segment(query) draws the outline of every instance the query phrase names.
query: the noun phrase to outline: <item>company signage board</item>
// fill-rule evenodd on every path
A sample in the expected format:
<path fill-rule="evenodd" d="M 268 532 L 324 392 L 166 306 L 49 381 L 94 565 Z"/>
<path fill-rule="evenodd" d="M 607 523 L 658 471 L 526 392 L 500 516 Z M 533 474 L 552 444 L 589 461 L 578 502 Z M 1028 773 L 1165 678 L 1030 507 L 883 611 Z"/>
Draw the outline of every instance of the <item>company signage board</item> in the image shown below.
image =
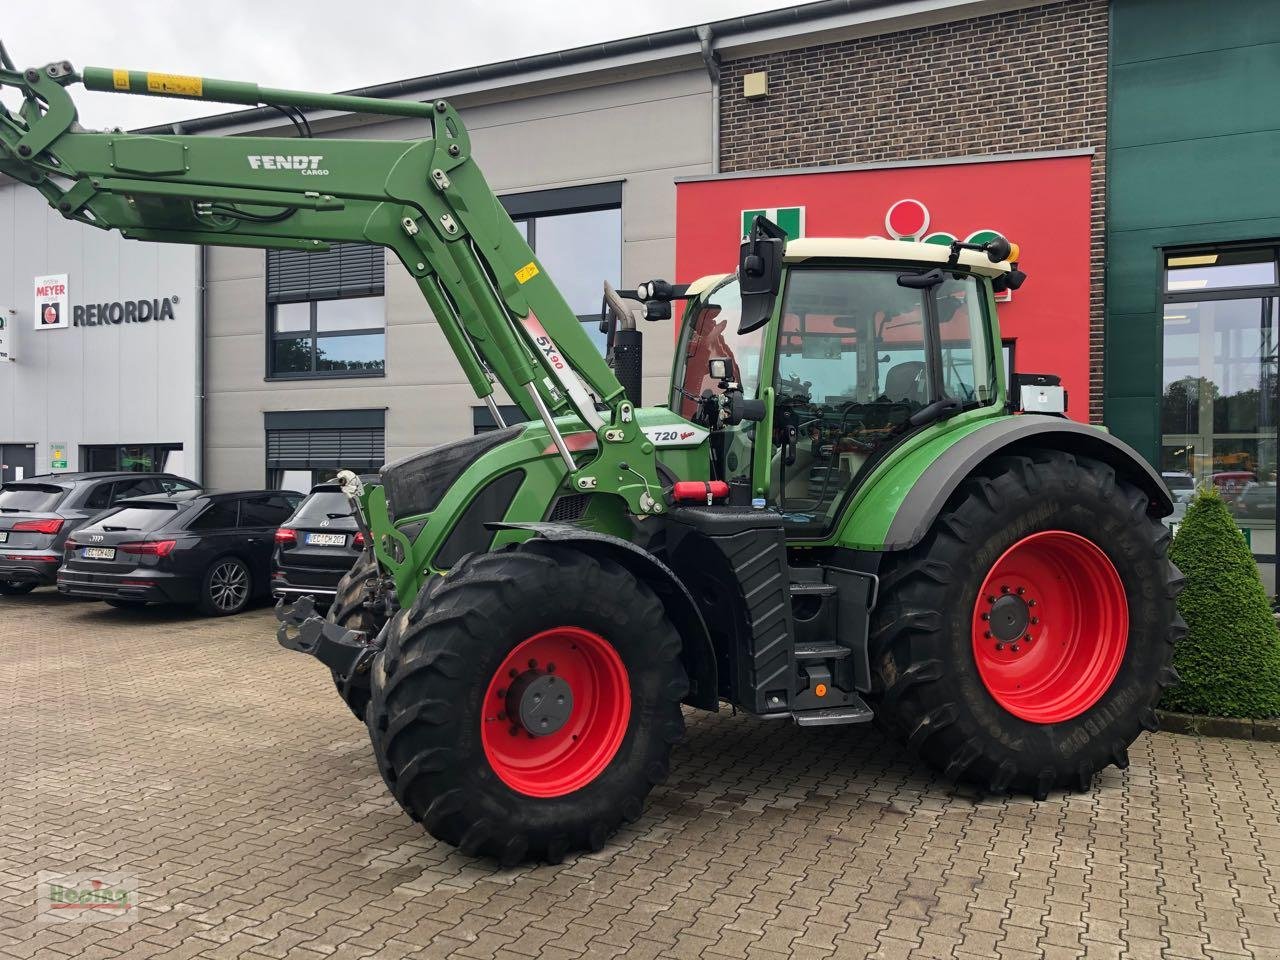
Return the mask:
<path fill-rule="evenodd" d="M 50 442 L 50 470 L 64 470 L 68 469 L 67 443 Z"/>
<path fill-rule="evenodd" d="M 181 300 L 177 295 L 144 299 L 111 301 L 96 303 L 70 305 L 68 275 L 62 274 L 36 277 L 33 284 L 35 328 L 41 330 L 104 326 L 165 321 L 175 319 L 175 308 Z M 0 344 L 4 343 L 4 331 L 0 330 Z"/>
<path fill-rule="evenodd" d="M 16 315 L 16 311 L 8 307 L 0 306 L 0 362 L 7 361 L 14 359 L 11 353 L 11 332 Z"/>
<path fill-rule="evenodd" d="M 35 277 L 33 284 L 34 306 L 33 313 L 35 330 L 64 329 L 70 325 L 68 278 L 66 274 Z"/>

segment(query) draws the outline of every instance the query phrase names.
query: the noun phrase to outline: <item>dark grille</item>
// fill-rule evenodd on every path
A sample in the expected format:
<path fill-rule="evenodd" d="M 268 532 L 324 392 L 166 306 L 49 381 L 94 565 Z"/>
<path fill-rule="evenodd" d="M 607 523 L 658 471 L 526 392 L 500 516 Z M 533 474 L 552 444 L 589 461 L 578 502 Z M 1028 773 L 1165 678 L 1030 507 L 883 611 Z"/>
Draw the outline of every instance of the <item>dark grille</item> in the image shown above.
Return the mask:
<path fill-rule="evenodd" d="M 573 494 L 559 497 L 554 503 L 547 520 L 551 522 L 569 522 L 581 519 L 585 514 L 591 494 Z"/>
<path fill-rule="evenodd" d="M 371 469 L 379 466 L 385 461 L 385 436 L 383 428 L 364 428 L 348 429 L 335 428 L 331 429 L 267 429 L 267 458 L 269 467 L 283 469 L 301 469 L 311 467 L 325 467 Z"/>

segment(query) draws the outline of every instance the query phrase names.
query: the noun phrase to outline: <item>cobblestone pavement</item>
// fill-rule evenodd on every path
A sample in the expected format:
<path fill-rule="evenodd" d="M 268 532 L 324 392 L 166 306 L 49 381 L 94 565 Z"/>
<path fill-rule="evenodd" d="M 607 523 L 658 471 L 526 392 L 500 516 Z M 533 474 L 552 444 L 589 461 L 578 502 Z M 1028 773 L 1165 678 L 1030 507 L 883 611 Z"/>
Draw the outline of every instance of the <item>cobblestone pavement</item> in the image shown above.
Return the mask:
<path fill-rule="evenodd" d="M 669 783 L 654 792 L 644 816 L 599 852 L 555 866 L 502 870 L 436 843 L 398 811 L 377 775 L 365 737 L 315 663 L 277 648 L 269 609 L 218 622 L 167 610 L 121 611 L 40 591 L 26 598 L 0 598 L 0 705 L 4 735 L 0 805 L 0 957 L 322 958 L 377 957 L 641 958 L 926 957 L 1280 957 L 1280 745 L 1157 735 L 1139 740 L 1128 772 L 1107 771 L 1090 794 L 1054 797 L 1046 802 L 978 798 L 935 779 L 872 730 L 803 730 L 744 717 L 693 715 Z M 101 924 L 50 924 L 36 914 L 38 871 L 120 871 L 137 876 L 142 899 L 137 921 L 117 930 Z"/>

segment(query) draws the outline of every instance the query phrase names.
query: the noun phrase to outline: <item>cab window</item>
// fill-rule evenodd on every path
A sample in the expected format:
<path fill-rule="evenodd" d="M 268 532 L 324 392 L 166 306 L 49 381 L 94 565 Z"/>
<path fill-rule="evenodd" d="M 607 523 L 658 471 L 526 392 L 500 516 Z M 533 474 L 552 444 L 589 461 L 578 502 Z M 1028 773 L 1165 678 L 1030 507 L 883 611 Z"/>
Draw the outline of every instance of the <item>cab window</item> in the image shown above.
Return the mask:
<path fill-rule="evenodd" d="M 988 402 L 995 395 L 980 286 L 972 277 L 949 277 L 935 289 L 907 289 L 897 283 L 900 270 L 797 268 L 791 272 L 782 307 L 777 356 L 776 448 L 770 487 L 774 504 L 784 513 L 792 536 L 820 536 L 832 527 L 844 499 L 864 465 L 895 444 L 911 429 L 910 418 L 940 396 L 966 404 Z"/>

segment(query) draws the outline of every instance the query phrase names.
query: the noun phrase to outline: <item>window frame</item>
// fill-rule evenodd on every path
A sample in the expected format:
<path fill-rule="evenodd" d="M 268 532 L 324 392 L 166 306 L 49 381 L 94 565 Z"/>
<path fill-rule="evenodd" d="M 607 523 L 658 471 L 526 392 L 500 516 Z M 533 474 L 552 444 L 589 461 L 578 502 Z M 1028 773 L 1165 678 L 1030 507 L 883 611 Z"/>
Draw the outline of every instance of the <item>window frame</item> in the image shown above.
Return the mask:
<path fill-rule="evenodd" d="M 1161 343 L 1161 362 L 1162 384 L 1167 361 L 1165 350 L 1168 335 L 1167 308 L 1172 305 L 1221 301 L 1258 301 L 1264 304 L 1269 300 L 1273 324 L 1280 321 L 1280 242 L 1273 240 L 1257 240 L 1231 243 L 1187 245 L 1157 247 L 1155 251 L 1161 260 L 1159 299 Z M 1275 283 L 1174 291 L 1169 290 L 1169 258 L 1254 250 L 1270 252 L 1274 268 Z M 1164 455 L 1166 448 L 1181 443 L 1192 450 L 1206 435 L 1202 433 L 1165 433 L 1163 403 L 1165 393 L 1162 385 L 1158 413 L 1159 470 L 1164 471 Z M 1208 437 L 1209 444 L 1208 455 L 1213 458 L 1216 441 L 1261 441 L 1265 432 L 1261 429 L 1253 431 L 1219 431 L 1211 427 Z M 1274 553 L 1264 553 L 1253 549 L 1251 541 L 1251 553 L 1256 563 L 1280 565 L 1280 543 Z M 1280 533 L 1280 514 L 1269 519 L 1273 537 Z M 1280 416 L 1269 438 L 1280 445 Z M 1244 529 L 1243 519 L 1232 511 L 1232 522 Z M 1199 377 L 1205 377 L 1204 371 L 1199 369 Z"/>
<path fill-rule="evenodd" d="M 386 342 L 388 326 L 386 322 L 386 291 L 350 297 L 324 297 L 307 300 L 284 300 L 267 302 L 266 369 L 265 382 L 325 379 L 373 379 L 386 377 Z M 320 338 L 361 336 L 379 332 L 383 338 L 383 367 L 379 370 L 345 370 L 323 371 L 317 369 L 317 345 Z M 379 328 L 354 328 L 343 330 L 319 332 L 318 327 L 319 303 L 376 298 L 383 300 L 383 325 Z M 309 339 L 310 371 L 285 373 L 277 372 L 274 367 L 274 351 L 277 342 L 304 339 Z M 309 307 L 309 328 L 305 331 L 293 331 L 282 333 L 275 330 L 278 307 L 305 304 Z"/>

